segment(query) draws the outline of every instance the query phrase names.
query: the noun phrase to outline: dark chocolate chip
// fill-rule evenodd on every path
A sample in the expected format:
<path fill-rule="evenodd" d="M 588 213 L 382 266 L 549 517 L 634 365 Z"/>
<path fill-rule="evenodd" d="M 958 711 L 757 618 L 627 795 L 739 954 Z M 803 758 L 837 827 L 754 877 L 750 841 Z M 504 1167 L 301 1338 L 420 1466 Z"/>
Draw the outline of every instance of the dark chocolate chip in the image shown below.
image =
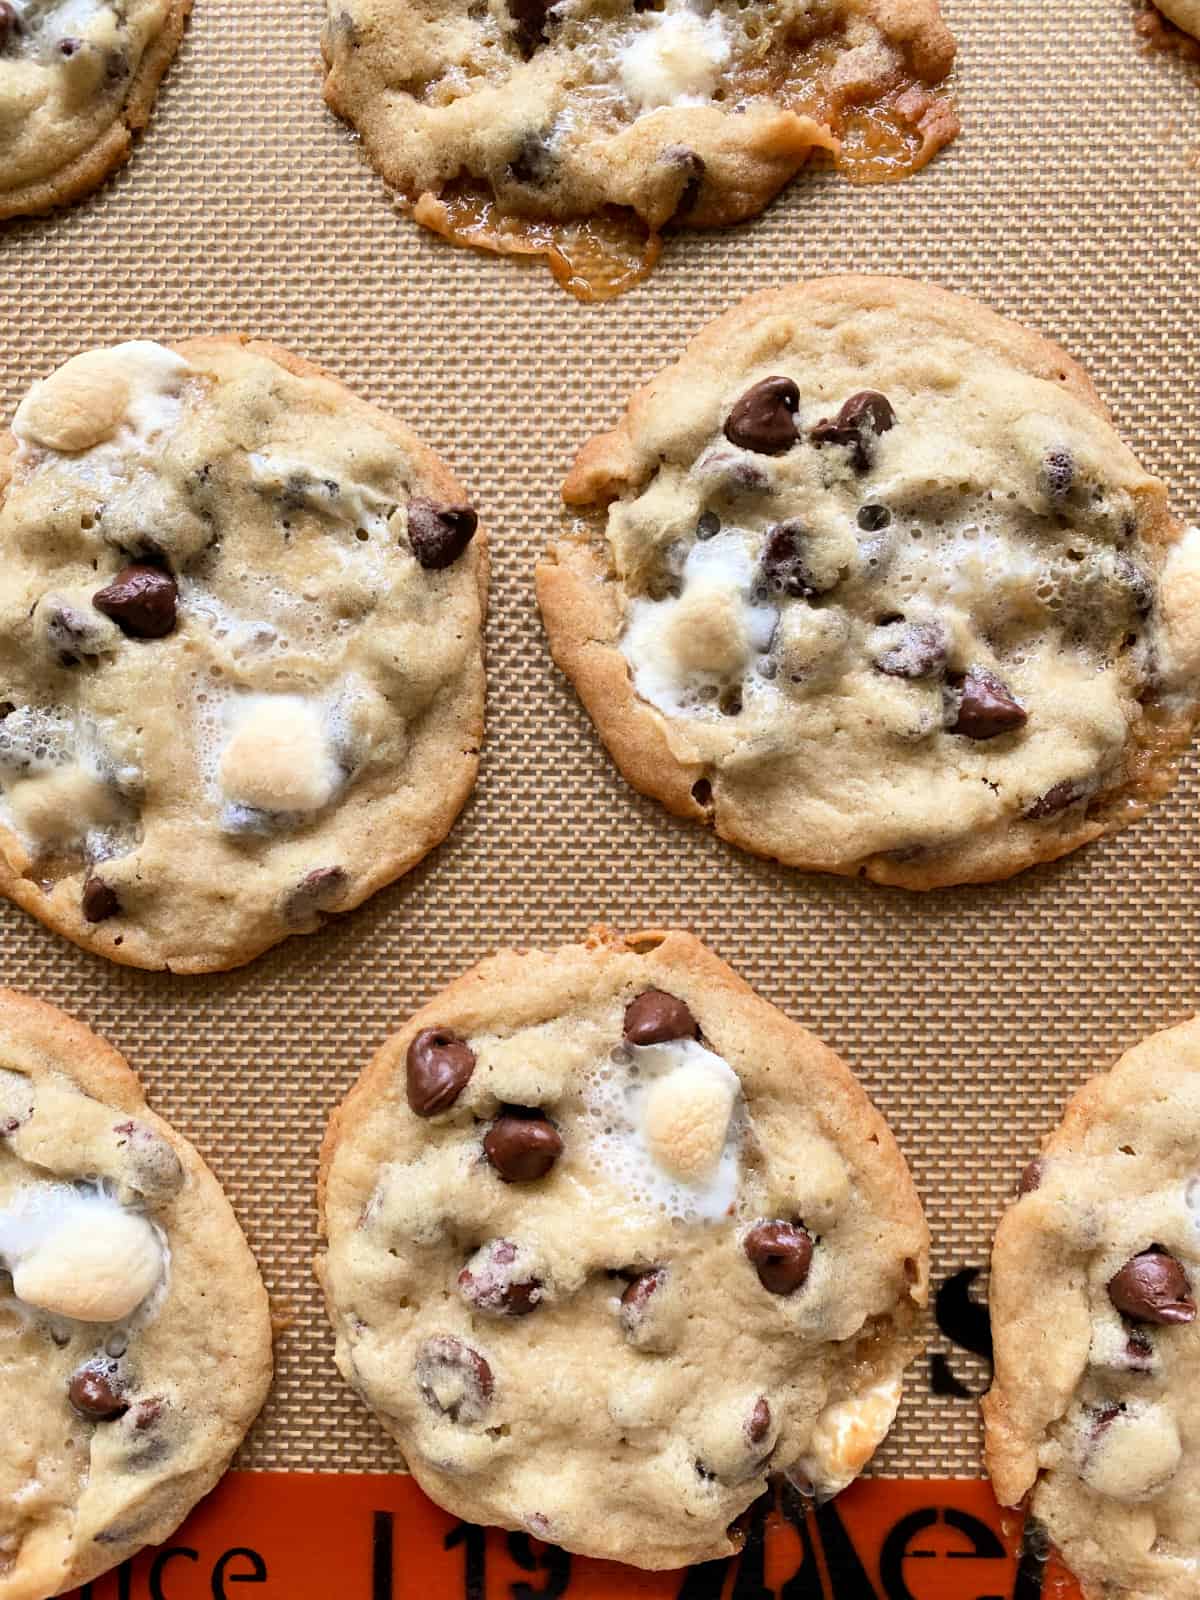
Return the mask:
<path fill-rule="evenodd" d="M 0 0 L 0 50 L 4 49 L 13 38 L 21 31 L 19 17 L 14 7 L 6 0 Z"/>
<path fill-rule="evenodd" d="M 1022 1196 L 1033 1192 L 1039 1188 L 1044 1175 L 1045 1165 L 1043 1158 L 1036 1158 L 1025 1166 L 1021 1174 L 1017 1188 L 1018 1195 Z"/>
<path fill-rule="evenodd" d="M 426 1341 L 417 1354 L 414 1370 L 419 1390 L 427 1405 L 433 1410 L 455 1422 L 470 1426 L 480 1421 L 490 1405 L 495 1390 L 491 1366 L 479 1352 L 450 1335 L 440 1335 Z"/>
<path fill-rule="evenodd" d="M 1052 500 L 1064 500 L 1069 495 L 1075 480 L 1075 461 L 1067 449 L 1055 449 L 1045 453 L 1039 475 L 1039 486 L 1043 495 Z"/>
<path fill-rule="evenodd" d="M 93 603 L 97 609 L 114 620 L 126 635 L 135 638 L 159 638 L 172 633 L 176 623 L 177 585 L 170 574 L 157 567 L 142 563 L 134 563 L 123 569 L 111 584 L 93 594 Z"/>
<path fill-rule="evenodd" d="M 759 1396 L 746 1424 L 746 1433 L 748 1441 L 752 1444 L 758 1444 L 767 1436 L 771 1425 L 771 1409 L 765 1396 Z"/>
<path fill-rule="evenodd" d="M 744 1252 L 755 1266 L 761 1284 L 771 1293 L 782 1296 L 789 1295 L 801 1288 L 808 1277 L 813 1251 L 812 1239 L 803 1227 L 780 1220 L 759 1222 L 747 1234 L 744 1241 Z"/>
<path fill-rule="evenodd" d="M 544 185 L 550 177 L 557 163 L 546 136 L 537 132 L 525 132 L 516 153 L 508 166 L 507 173 L 512 181 L 529 186 L 538 187 Z"/>
<path fill-rule="evenodd" d="M 109 49 L 105 57 L 105 78 L 111 85 L 121 82 L 129 76 L 130 70 L 130 62 L 128 56 L 124 51 L 117 49 Z"/>
<path fill-rule="evenodd" d="M 710 539 L 720 532 L 721 524 L 720 518 L 715 512 L 706 511 L 700 515 L 697 523 L 696 532 L 697 539 L 703 541 Z"/>
<path fill-rule="evenodd" d="M 635 998 L 625 1009 L 623 1030 L 626 1041 L 635 1045 L 651 1045 L 678 1039 L 699 1037 L 699 1025 L 686 1003 L 673 995 L 658 989 L 648 989 Z"/>
<path fill-rule="evenodd" d="M 1114 570 L 1117 580 L 1127 591 L 1131 605 L 1139 617 L 1147 617 L 1153 609 L 1155 600 L 1154 587 L 1147 573 L 1127 555 L 1121 554 L 1115 559 Z"/>
<path fill-rule="evenodd" d="M 695 207 L 700 194 L 707 168 L 703 159 L 694 151 L 686 147 L 676 145 L 663 150 L 663 160 L 679 170 L 681 187 L 669 221 L 687 217 Z"/>
<path fill-rule="evenodd" d="M 632 1337 L 636 1335 L 647 1314 L 650 1302 L 665 1281 L 665 1269 L 655 1267 L 636 1275 L 621 1294 L 620 1307 L 620 1321 L 626 1335 Z"/>
<path fill-rule="evenodd" d="M 338 865 L 312 869 L 285 897 L 283 909 L 284 920 L 293 925 L 305 923 L 339 897 L 348 880 L 346 870 Z"/>
<path fill-rule="evenodd" d="M 129 1408 L 129 1403 L 123 1396 L 115 1362 L 92 1361 L 79 1368 L 71 1377 L 68 1388 L 68 1396 L 71 1404 L 81 1415 L 95 1421 L 113 1420 L 123 1415 Z"/>
<path fill-rule="evenodd" d="M 857 525 L 862 531 L 871 532 L 879 531 L 887 527 L 891 522 L 891 513 L 886 506 L 876 503 L 867 503 L 860 507 L 857 514 Z"/>
<path fill-rule="evenodd" d="M 407 509 L 409 542 L 415 557 L 422 567 L 429 570 L 440 570 L 452 564 L 465 551 L 476 531 L 478 524 L 477 513 L 470 507 L 435 503 L 422 497 L 410 501 Z"/>
<path fill-rule="evenodd" d="M 475 1065 L 475 1055 L 467 1043 L 453 1032 L 440 1028 L 427 1028 L 420 1031 L 409 1045 L 406 1058 L 406 1086 L 409 1105 L 418 1116 L 429 1117 L 441 1113 L 454 1104 L 470 1079 Z"/>
<path fill-rule="evenodd" d="M 894 410 L 885 396 L 875 391 L 862 391 L 850 397 L 842 406 L 836 418 L 826 418 L 819 421 L 810 432 L 810 439 L 815 446 L 839 445 L 849 448 L 851 463 L 857 472 L 865 472 L 873 464 L 876 439 L 895 425 L 896 418 Z"/>
<path fill-rule="evenodd" d="M 149 1397 L 140 1401 L 134 1406 L 130 1424 L 138 1432 L 147 1431 L 159 1422 L 166 1403 L 162 1397 Z"/>
<path fill-rule="evenodd" d="M 86 878 L 82 889 L 81 902 L 82 914 L 89 923 L 98 923 L 109 919 L 120 914 L 122 908 L 117 894 L 113 888 L 98 876 L 92 875 Z"/>
<path fill-rule="evenodd" d="M 913 680 L 922 678 L 941 670 L 946 663 L 948 646 L 944 630 L 934 622 L 907 625 L 892 645 L 875 657 L 873 663 L 877 670 L 887 675 Z"/>
<path fill-rule="evenodd" d="M 1131 1331 L 1127 1340 L 1124 1355 L 1129 1367 L 1139 1372 L 1150 1371 L 1154 1365 L 1154 1350 L 1149 1338 L 1141 1329 L 1136 1328 Z"/>
<path fill-rule="evenodd" d="M 518 1254 L 516 1244 L 506 1239 L 499 1239 L 480 1249 L 460 1272 L 457 1280 L 459 1292 L 468 1303 L 481 1312 L 496 1316 L 524 1316 L 536 1309 L 542 1299 L 542 1283 L 538 1278 L 517 1279 L 510 1269 Z"/>
<path fill-rule="evenodd" d="M 950 732 L 976 740 L 987 740 L 1015 730 L 1027 722 L 1028 714 L 1000 679 L 985 668 L 972 668 L 966 674 L 951 680 L 953 687 L 961 691 L 961 699 Z"/>
<path fill-rule="evenodd" d="M 541 1110 L 509 1106 L 494 1121 L 483 1140 L 483 1149 L 489 1163 L 505 1182 L 529 1182 L 539 1180 L 551 1170 L 564 1148 L 561 1135 Z"/>
<path fill-rule="evenodd" d="M 58 46 L 59 53 L 66 59 L 72 59 L 82 48 L 82 40 L 72 37 L 65 37 L 59 41 Z"/>
<path fill-rule="evenodd" d="M 798 518 L 789 520 L 769 528 L 761 559 L 763 576 L 769 588 L 776 594 L 808 599 L 831 591 L 841 579 L 842 573 L 838 572 L 831 581 L 820 580 L 813 573 L 803 555 L 803 547 L 809 532 Z"/>
<path fill-rule="evenodd" d="M 725 436 L 736 446 L 758 453 L 772 455 L 786 453 L 797 441 L 795 414 L 799 405 L 799 389 L 790 378 L 775 376 L 761 381 L 745 392 L 734 405 L 724 425 Z"/>
<path fill-rule="evenodd" d="M 1116 1273 L 1107 1285 L 1109 1297 L 1116 1309 L 1133 1321 L 1160 1324 L 1180 1324 L 1193 1322 L 1197 1313 L 1186 1273 L 1177 1259 L 1164 1249 L 1152 1248 L 1133 1257 Z"/>
<path fill-rule="evenodd" d="M 529 60 L 540 44 L 547 42 L 547 15 L 554 0 L 507 0 L 508 8 L 512 20 L 515 39 L 524 58 Z"/>
<path fill-rule="evenodd" d="M 1056 815 L 1086 798 L 1090 791 L 1087 785 L 1079 780 L 1063 780 L 1050 788 L 1027 805 L 1023 814 L 1026 819 L 1039 820 Z"/>

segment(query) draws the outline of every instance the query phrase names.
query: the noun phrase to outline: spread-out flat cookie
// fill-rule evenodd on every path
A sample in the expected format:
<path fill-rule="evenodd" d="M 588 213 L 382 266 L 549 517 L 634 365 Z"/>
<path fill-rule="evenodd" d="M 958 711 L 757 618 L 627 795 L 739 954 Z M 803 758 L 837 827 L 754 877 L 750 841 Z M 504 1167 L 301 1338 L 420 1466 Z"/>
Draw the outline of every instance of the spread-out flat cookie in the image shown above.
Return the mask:
<path fill-rule="evenodd" d="M 1121 443 L 1085 373 L 1058 348 L 968 299 L 904 280 L 847 276 L 752 296 L 695 337 L 679 362 L 635 395 L 621 423 L 582 449 L 562 493 L 582 513 L 571 536 L 553 545 L 536 576 L 553 657 L 572 680 L 623 774 L 634 786 L 743 847 L 790 863 L 919 888 L 1000 877 L 1065 852 L 1133 818 L 1169 788 L 1196 714 L 1195 682 L 1200 655 L 1200 531 L 1184 532 L 1167 507 L 1165 491 Z"/>
<path fill-rule="evenodd" d="M 331 1122 L 323 1151 L 321 1279 L 336 1332 L 338 1366 L 401 1446 L 409 1469 L 433 1499 L 469 1520 L 522 1529 L 572 1550 L 658 1569 L 730 1554 L 740 1543 L 735 1521 L 775 1473 L 824 1498 L 858 1474 L 892 1423 L 927 1286 L 928 1230 L 893 1136 L 840 1059 L 756 994 L 692 936 L 677 931 L 621 937 L 599 928 L 583 943 L 549 953 L 507 950 L 472 969 L 423 1008 L 382 1048 Z"/>
<path fill-rule="evenodd" d="M 1081 1580 L 1088 1600 L 1194 1600 L 1200 1552 L 1195 1510 L 1200 1486 L 1200 1331 L 1195 1300 L 1200 1287 L 1200 1018 L 1144 1040 L 1074 1096 L 1062 1121 L 1022 1178 L 1020 1196 L 1000 1223 L 993 1250 L 990 1297 L 996 1369 L 994 1386 L 983 1402 L 988 1466 L 999 1500 L 1014 1505 L 1023 1498 Z"/>
<path fill-rule="evenodd" d="M 134 134 L 147 124 L 158 87 L 180 43 L 191 0 L 0 0 L 0 219 L 36 213 L 73 200 L 95 188 L 130 156 Z"/>
<path fill-rule="evenodd" d="M 447 832 L 474 783 L 483 718 L 482 620 L 488 565 L 476 515 L 450 471 L 407 430 L 317 369 L 271 344 L 232 337 L 193 340 L 174 348 L 141 341 L 79 355 L 32 389 L 17 410 L 0 461 L 0 890 L 69 938 L 117 961 L 187 973 L 244 962 L 289 933 L 316 929 L 324 913 L 350 909 L 422 858 Z"/>
<path fill-rule="evenodd" d="M 359 131 L 368 158 L 421 224 L 460 243 L 500 252 L 545 255 L 558 281 L 582 299 L 605 298 L 628 287 L 653 268 L 664 226 L 726 226 L 759 212 L 816 150 L 829 150 L 846 173 L 861 182 L 895 179 L 921 167 L 958 132 L 958 118 L 942 86 L 953 65 L 955 46 L 934 0 L 780 0 L 748 7 L 742 0 L 330 0 L 323 40 L 327 103 Z"/>
<path fill-rule="evenodd" d="M 0 1450 L 0 1600 L 42 1600 L 84 1583 L 168 1535 L 221 1476 L 266 1397 L 271 1371 L 271 1329 L 267 1299 L 251 1252 L 214 1176 L 192 1147 L 149 1110 L 136 1077 L 121 1056 L 85 1027 L 51 1006 L 0 989 L 0 1388 L 6 1424 Z"/>

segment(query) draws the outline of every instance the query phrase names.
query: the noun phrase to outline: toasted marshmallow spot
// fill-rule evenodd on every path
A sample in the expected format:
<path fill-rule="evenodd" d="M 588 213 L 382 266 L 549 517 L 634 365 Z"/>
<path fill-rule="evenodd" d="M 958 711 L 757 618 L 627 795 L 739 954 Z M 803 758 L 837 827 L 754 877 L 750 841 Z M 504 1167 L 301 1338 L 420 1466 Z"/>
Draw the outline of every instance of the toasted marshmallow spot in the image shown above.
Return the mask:
<path fill-rule="evenodd" d="M 92 829 L 116 823 L 122 816 L 120 797 L 111 786 L 80 765 L 72 765 L 31 776 L 15 782 L 5 798 L 16 831 L 35 849 L 67 845 L 83 837 Z"/>
<path fill-rule="evenodd" d="M 318 703 L 295 694 L 255 694 L 234 702 L 229 713 L 234 727 L 221 756 L 218 775 L 221 788 L 229 801 L 267 812 L 313 812 L 329 803 L 342 777 L 331 752 L 326 734 L 324 708 Z"/>
<path fill-rule="evenodd" d="M 703 1183 L 711 1176 L 719 1162 L 727 1138 L 730 1119 L 739 1089 L 737 1078 L 720 1058 L 704 1053 L 707 1058 L 690 1061 L 659 1078 L 647 1089 L 642 1114 L 642 1129 L 650 1157 L 671 1176 L 691 1186 Z"/>
<path fill-rule="evenodd" d="M 1176 1473 L 1182 1458 L 1182 1445 L 1174 1419 L 1166 1407 L 1155 1404 L 1135 1405 L 1108 1421 L 1096 1435 L 1085 1426 L 1082 1443 L 1081 1477 L 1095 1492 L 1124 1503 L 1148 1499 L 1159 1493 Z"/>
<path fill-rule="evenodd" d="M 695 713 L 699 689 L 741 675 L 754 652 L 768 649 L 779 616 L 774 606 L 750 601 L 755 565 L 740 535 L 735 531 L 694 544 L 683 567 L 681 596 L 661 601 L 637 599 L 630 604 L 621 648 L 633 672 L 634 687 L 641 697 L 671 715 Z"/>
<path fill-rule="evenodd" d="M 731 51 L 726 27 L 718 12 L 704 20 L 690 11 L 673 11 L 658 14 L 621 53 L 619 69 L 622 87 L 630 100 L 642 110 L 671 105 L 709 101 L 717 84 L 721 68 L 729 62 Z"/>
<path fill-rule="evenodd" d="M 827 1405 L 817 1416 L 808 1450 L 796 1465 L 811 1480 L 824 1499 L 841 1491 L 861 1472 L 890 1427 L 900 1403 L 902 1384 L 898 1376 L 880 1382 L 862 1394 Z"/>
<path fill-rule="evenodd" d="M 47 378 L 34 384 L 18 407 L 12 423 L 12 431 L 21 444 L 68 454 L 79 454 L 113 438 L 124 423 L 144 439 L 171 422 L 176 412 L 163 403 L 177 395 L 181 377 L 192 369 L 184 359 L 151 341 L 134 341 L 103 350 L 88 351 L 70 359 Z"/>
<path fill-rule="evenodd" d="M 25 1192 L 8 1212 L 0 1215 L 0 1255 L 10 1267 L 16 1298 L 37 1309 L 82 1322 L 116 1323 L 131 1314 L 154 1289 L 163 1274 L 163 1251 L 154 1228 L 144 1217 L 127 1210 L 101 1191 L 55 1187 Z"/>

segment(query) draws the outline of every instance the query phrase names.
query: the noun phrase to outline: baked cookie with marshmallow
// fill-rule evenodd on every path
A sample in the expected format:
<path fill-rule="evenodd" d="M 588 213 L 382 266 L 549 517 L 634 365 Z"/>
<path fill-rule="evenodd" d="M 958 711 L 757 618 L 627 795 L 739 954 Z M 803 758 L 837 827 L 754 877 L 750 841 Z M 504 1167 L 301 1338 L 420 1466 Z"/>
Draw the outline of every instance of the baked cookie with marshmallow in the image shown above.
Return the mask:
<path fill-rule="evenodd" d="M 662 1569 L 725 1556 L 740 1547 L 738 1519 L 774 1475 L 785 1475 L 806 1494 L 828 1499 L 858 1475 L 892 1424 L 905 1367 L 922 1345 L 917 1323 L 927 1295 L 928 1236 L 920 1204 L 893 1136 L 845 1065 L 818 1040 L 759 997 L 692 935 L 676 931 L 620 936 L 602 928 L 557 952 L 502 951 L 451 983 L 384 1045 L 330 1123 L 322 1155 L 320 1277 L 335 1330 L 338 1367 L 396 1440 L 423 1490 L 459 1517 L 525 1531 L 576 1552 Z"/>
<path fill-rule="evenodd" d="M 959 130 L 947 83 L 956 47 L 935 0 L 777 0 L 749 7 L 738 0 L 330 0 L 323 38 L 326 103 L 357 130 L 367 156 L 417 222 L 459 244 L 510 254 L 544 256 L 558 282 L 583 300 L 610 298 L 647 275 L 659 255 L 663 228 L 727 226 L 759 213 L 816 151 L 826 151 L 853 182 L 892 181 L 923 167 Z"/>
<path fill-rule="evenodd" d="M 69 938 L 118 962 L 182 972 L 214 971 L 244 962 L 292 932 L 310 931 L 408 870 L 446 835 L 474 782 L 483 721 L 482 625 L 488 574 L 484 535 L 457 479 L 408 430 L 308 363 L 262 341 L 231 337 L 194 340 L 173 348 L 142 340 L 80 354 L 33 387 L 17 409 L 0 465 L 0 891 Z"/>
<path fill-rule="evenodd" d="M 994 1243 L 989 1296 L 995 1356 L 995 1383 L 983 1402 L 988 1470 L 1001 1503 L 1014 1505 L 1023 1500 L 1079 1579 L 1087 1600 L 1193 1600 L 1200 1550 L 1195 1511 L 1200 1474 L 1200 1322 L 1200 1017 L 1148 1037 L 1080 1090 L 1020 1181 L 1018 1197 L 1000 1223 Z"/>
<path fill-rule="evenodd" d="M 554 658 L 575 686 L 623 774 L 637 788 L 746 849 L 795 865 L 920 889 L 1002 878 L 1130 822 L 1170 789 L 1195 722 L 1200 674 L 1200 535 L 1171 514 L 1165 489 L 1122 444 L 1085 372 L 1059 348 L 971 300 L 907 280 L 850 275 L 753 295 L 695 337 L 679 361 L 635 395 L 618 426 L 584 445 L 562 489 L 576 522 L 538 565 L 538 595 Z"/>
<path fill-rule="evenodd" d="M 148 1108 L 137 1079 L 121 1056 L 77 1021 L 33 999 L 0 989 L 0 1394 L 8 1423 L 0 1449 L 0 1595 L 6 1600 L 41 1600 L 81 1585 L 169 1535 L 222 1474 L 265 1399 L 271 1375 L 271 1327 L 266 1292 L 236 1219 L 216 1180 L 194 1149 Z"/>
<path fill-rule="evenodd" d="M 160 82 L 179 47 L 192 0 L 0 0 L 0 219 L 42 212 L 91 192 L 130 157 L 134 135 L 147 125 Z"/>

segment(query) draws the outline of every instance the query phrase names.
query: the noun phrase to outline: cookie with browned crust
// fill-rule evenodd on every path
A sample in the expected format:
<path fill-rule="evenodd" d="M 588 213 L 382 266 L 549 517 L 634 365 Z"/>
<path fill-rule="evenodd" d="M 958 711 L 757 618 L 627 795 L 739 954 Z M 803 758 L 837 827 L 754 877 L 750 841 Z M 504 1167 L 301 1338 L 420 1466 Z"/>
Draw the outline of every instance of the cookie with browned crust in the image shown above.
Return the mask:
<path fill-rule="evenodd" d="M 858 182 L 893 179 L 922 166 L 958 132 L 958 119 L 943 86 L 956 49 L 934 0 L 774 0 L 748 7 L 738 0 L 332 0 L 323 37 L 328 104 L 359 131 L 368 157 L 421 223 L 457 242 L 502 252 L 546 255 L 557 278 L 583 299 L 610 296 L 646 274 L 657 255 L 662 227 L 729 225 L 759 212 L 817 149 L 826 150 Z"/>
<path fill-rule="evenodd" d="M 271 344 L 231 337 L 192 340 L 173 348 L 143 341 L 78 355 L 33 389 L 17 409 L 0 471 L 0 890 L 62 934 L 115 961 L 182 972 L 216 971 L 246 961 L 290 933 L 315 930 L 328 913 L 348 910 L 413 866 L 445 836 L 474 784 L 485 701 L 482 632 L 487 573 L 485 539 L 458 480 L 410 431 L 318 369 Z"/>
<path fill-rule="evenodd" d="M 130 156 L 134 134 L 147 124 L 159 85 L 180 43 L 191 0 L 0 0 L 0 219 L 41 212 L 76 199 L 95 188 Z"/>
<path fill-rule="evenodd" d="M 318 1261 L 343 1372 L 395 1438 L 421 1488 L 460 1517 L 525 1530 L 574 1551 L 658 1569 L 729 1555 L 741 1539 L 735 1521 L 777 1473 L 825 1499 L 853 1480 L 888 1430 L 900 1398 L 903 1369 L 921 1345 L 916 1316 L 927 1294 L 928 1236 L 920 1205 L 895 1140 L 845 1065 L 822 1043 L 759 997 L 695 938 L 679 931 L 622 937 L 599 928 L 585 942 L 551 952 L 503 951 L 450 984 L 385 1044 L 331 1122 L 321 1163 L 323 1249 Z"/>
<path fill-rule="evenodd" d="M 1155 0 L 1158 10 L 1175 25 L 1194 38 L 1200 38 L 1200 0 Z"/>
<path fill-rule="evenodd" d="M 271 1375 L 271 1328 L 266 1293 L 236 1218 L 215 1179 L 194 1149 L 148 1108 L 137 1080 L 121 1056 L 86 1028 L 51 1006 L 0 990 L 0 1258 L 3 1310 L 0 1320 L 0 1393 L 8 1422 L 0 1449 L 0 1600 L 43 1600 L 85 1583 L 169 1535 L 222 1475 L 265 1398 Z"/>
<path fill-rule="evenodd" d="M 582 515 L 572 536 L 555 543 L 537 570 L 538 594 L 554 657 L 573 682 L 625 777 L 636 787 L 743 847 L 788 863 L 918 888 L 999 878 L 1064 853 L 1134 818 L 1171 786 L 1196 715 L 1200 636 L 1200 535 L 1172 517 L 1163 487 L 1122 444 L 1084 371 L 1053 344 L 965 298 L 901 279 L 844 276 L 763 293 L 741 303 L 691 341 L 680 361 L 635 395 L 621 423 L 584 446 L 562 490 Z"/>
<path fill-rule="evenodd" d="M 1200 1551 L 1195 1515 L 1200 1453 L 1197 1430 L 1200 1336 L 1195 1297 L 1200 1288 L 1200 1018 L 1145 1039 L 1077 1093 L 1020 1184 L 1020 1196 L 1000 1223 L 993 1251 L 990 1296 L 996 1379 L 984 1405 L 987 1463 L 999 1500 L 1009 1505 L 1028 1497 L 1029 1509 L 1080 1579 L 1088 1600 L 1194 1600 Z"/>

